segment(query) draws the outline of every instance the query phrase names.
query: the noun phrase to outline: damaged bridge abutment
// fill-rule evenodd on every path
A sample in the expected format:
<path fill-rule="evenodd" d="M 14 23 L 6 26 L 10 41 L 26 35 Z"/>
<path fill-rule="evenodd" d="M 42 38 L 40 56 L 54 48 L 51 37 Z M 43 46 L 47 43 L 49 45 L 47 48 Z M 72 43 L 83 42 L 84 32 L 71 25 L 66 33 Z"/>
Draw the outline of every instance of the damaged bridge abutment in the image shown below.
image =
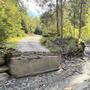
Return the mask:
<path fill-rule="evenodd" d="M 30 75 L 34 75 L 47 72 L 57 70 L 60 68 L 60 60 L 61 56 L 59 54 L 47 52 L 22 52 L 15 50 L 11 51 L 13 52 L 8 53 L 7 57 L 9 55 L 8 61 L 9 73 L 13 76 L 18 78 L 19 77 L 27 76 Z"/>

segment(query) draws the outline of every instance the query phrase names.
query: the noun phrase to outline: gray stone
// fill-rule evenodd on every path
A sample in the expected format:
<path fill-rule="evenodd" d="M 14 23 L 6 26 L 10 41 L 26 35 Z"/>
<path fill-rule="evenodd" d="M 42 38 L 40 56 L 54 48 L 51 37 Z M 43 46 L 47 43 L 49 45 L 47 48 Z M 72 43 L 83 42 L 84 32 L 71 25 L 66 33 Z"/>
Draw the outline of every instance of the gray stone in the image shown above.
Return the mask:
<path fill-rule="evenodd" d="M 0 73 L 0 81 L 7 80 L 9 77 L 10 76 L 6 73 Z"/>
<path fill-rule="evenodd" d="M 0 73 L 2 73 L 8 70 L 8 67 L 6 66 L 1 66 L 0 69 Z"/>
<path fill-rule="evenodd" d="M 88 46 L 86 47 L 85 48 L 84 55 L 88 57 L 90 57 L 90 47 Z"/>
<path fill-rule="evenodd" d="M 22 53 L 16 50 L 17 51 L 12 51 L 11 54 L 12 52 L 12 56 L 17 57 L 22 55 Z"/>
<path fill-rule="evenodd" d="M 20 77 L 30 75 L 34 75 L 40 73 L 48 72 L 49 71 L 58 70 L 60 66 L 60 58 L 57 56 L 40 56 L 40 58 L 36 59 L 31 59 L 33 60 L 30 59 L 29 61 L 29 59 L 25 57 L 26 58 L 22 57 L 24 58 L 19 57 L 15 58 L 15 57 L 12 58 L 10 64 L 9 65 L 9 69 L 11 74 L 16 77 Z"/>
<path fill-rule="evenodd" d="M 55 55 L 53 53 L 49 52 L 35 52 L 31 51 L 33 52 L 23 52 L 22 55 L 24 56 L 28 56 L 35 55 L 33 56 L 37 55 L 41 55 L 46 56 L 47 55 L 48 56 L 52 55 L 50 56 Z"/>
<path fill-rule="evenodd" d="M 22 52 L 19 51 L 15 49 L 10 48 L 8 49 L 7 49 L 5 54 L 10 57 L 13 56 L 13 57 L 17 57 L 22 55 Z"/>
<path fill-rule="evenodd" d="M 0 57 L 0 65 L 3 65 L 5 62 L 4 58 Z"/>

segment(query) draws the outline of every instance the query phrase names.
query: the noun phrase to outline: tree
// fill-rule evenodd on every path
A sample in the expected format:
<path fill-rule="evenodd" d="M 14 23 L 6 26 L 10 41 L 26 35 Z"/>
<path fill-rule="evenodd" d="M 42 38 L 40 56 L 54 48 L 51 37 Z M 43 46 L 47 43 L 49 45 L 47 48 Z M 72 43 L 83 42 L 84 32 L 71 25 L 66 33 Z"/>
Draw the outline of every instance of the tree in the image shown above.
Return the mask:
<path fill-rule="evenodd" d="M 42 14 L 41 19 L 42 22 L 45 28 L 46 26 L 47 30 L 52 32 L 52 30 L 51 26 L 53 27 L 54 31 L 56 31 L 58 36 L 59 34 L 61 37 L 61 39 L 65 37 L 66 30 L 68 29 L 70 31 L 68 35 L 69 36 L 71 36 L 70 33 L 72 33 L 72 38 L 73 37 L 76 37 L 74 38 L 78 37 L 79 40 L 81 37 L 82 31 L 83 33 L 84 27 L 85 27 L 87 22 L 86 23 L 87 8 L 87 3 L 89 4 L 90 1 L 88 0 L 56 0 L 56 4 L 54 6 L 56 7 L 51 7 L 52 4 L 53 6 L 53 4 L 51 0 L 38 0 L 38 2 L 41 6 L 42 7 L 46 6 L 47 7 L 46 5 L 49 5 L 47 10 Z M 55 22 L 56 24 L 56 29 L 54 26 Z M 56 20 L 55 18 L 56 16 Z M 51 11 L 50 9 L 51 8 Z M 70 26 L 67 26 L 68 25 Z"/>
<path fill-rule="evenodd" d="M 52 22 L 53 20 L 52 16 L 53 18 L 56 14 L 56 20 L 54 20 L 54 21 L 56 24 L 57 35 L 60 35 L 60 28 L 59 24 L 60 26 L 59 21 L 60 23 L 59 14 L 59 0 L 56 0 L 56 6 L 55 3 L 51 0 L 39 0 L 37 1 L 41 7 L 47 7 L 48 8 L 43 14 L 41 17 L 41 20 L 43 18 L 44 19 L 43 22 L 45 20 L 46 21 L 46 26 L 48 30 L 51 28 L 49 28 L 51 24 L 52 23 L 54 22 Z M 42 23 L 44 23 L 45 25 L 45 22 Z M 57 22 L 55 22 L 55 21 L 56 21 Z M 51 22 L 51 23 L 50 23 L 50 22 Z"/>
<path fill-rule="evenodd" d="M 64 13 L 63 8 L 63 0 L 60 0 L 60 18 L 61 30 L 61 40 L 63 37 L 63 11 Z"/>
<path fill-rule="evenodd" d="M 78 35 L 78 39 L 80 39 L 81 35 L 82 29 L 85 25 L 86 21 L 85 20 L 86 14 L 87 8 L 86 10 L 87 0 L 69 0 L 69 21 L 70 19 L 72 26 L 73 24 L 74 30 L 74 36 L 75 34 L 75 28 L 77 28 L 79 33 Z"/>
<path fill-rule="evenodd" d="M 0 41 L 2 41 L 3 40 L 4 42 L 5 40 L 6 39 L 10 37 L 15 37 L 24 35 L 24 31 L 22 29 L 21 21 L 20 10 L 19 12 L 20 9 L 18 5 L 18 4 L 17 0 L 3 0 L 3 2 L 0 2 L 0 18 L 1 16 L 0 21 L 0 35 L 2 35 L 2 40 L 1 39 Z"/>
<path fill-rule="evenodd" d="M 85 27 L 85 21 L 86 9 L 82 9 L 86 7 L 87 1 L 88 0 L 80 0 L 80 4 L 79 17 L 79 32 L 78 39 L 80 39 L 81 35 L 81 30 L 84 25 Z"/>
<path fill-rule="evenodd" d="M 60 35 L 59 26 L 59 2 L 60 1 L 56 0 L 56 17 L 57 29 L 57 35 Z"/>

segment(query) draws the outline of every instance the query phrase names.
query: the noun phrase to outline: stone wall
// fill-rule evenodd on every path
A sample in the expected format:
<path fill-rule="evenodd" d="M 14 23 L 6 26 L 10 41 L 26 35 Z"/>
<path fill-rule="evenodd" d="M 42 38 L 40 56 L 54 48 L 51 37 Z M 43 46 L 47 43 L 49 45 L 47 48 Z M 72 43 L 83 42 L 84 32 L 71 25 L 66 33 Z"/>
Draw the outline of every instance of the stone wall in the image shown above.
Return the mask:
<path fill-rule="evenodd" d="M 35 75 L 41 73 L 47 72 L 55 70 L 58 70 L 60 67 L 60 56 L 58 55 L 56 55 L 52 53 L 47 52 L 49 53 L 45 52 L 26 52 L 12 51 L 9 63 L 8 64 L 9 68 L 9 72 L 12 76 L 19 77 L 30 75 Z"/>

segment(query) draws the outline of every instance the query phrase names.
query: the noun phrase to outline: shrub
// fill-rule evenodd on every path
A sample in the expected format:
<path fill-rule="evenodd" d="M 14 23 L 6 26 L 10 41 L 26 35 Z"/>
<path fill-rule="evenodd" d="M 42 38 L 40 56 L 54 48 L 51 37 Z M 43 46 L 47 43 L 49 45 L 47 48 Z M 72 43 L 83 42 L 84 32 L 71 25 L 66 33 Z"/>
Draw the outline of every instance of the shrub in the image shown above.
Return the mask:
<path fill-rule="evenodd" d="M 43 37 L 41 41 L 41 43 L 45 45 L 46 47 L 50 49 L 51 52 L 59 52 L 63 54 L 67 54 L 78 55 L 80 51 L 81 52 L 82 50 L 82 53 L 84 49 L 82 49 L 83 45 L 81 43 L 79 46 L 78 41 L 78 40 L 72 37 L 68 37 L 66 38 L 60 39 L 60 37 L 53 37 L 47 38 L 49 37 Z"/>

